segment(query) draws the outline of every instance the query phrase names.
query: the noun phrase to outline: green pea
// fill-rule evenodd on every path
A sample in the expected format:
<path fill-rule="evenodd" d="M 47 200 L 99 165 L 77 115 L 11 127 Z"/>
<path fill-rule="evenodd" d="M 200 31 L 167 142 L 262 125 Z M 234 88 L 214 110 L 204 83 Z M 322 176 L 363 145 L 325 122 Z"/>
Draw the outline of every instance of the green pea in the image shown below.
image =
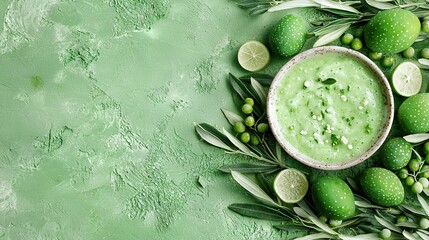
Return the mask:
<path fill-rule="evenodd" d="M 353 49 L 357 51 L 361 49 L 362 49 L 363 45 L 362 41 L 358 38 L 354 38 L 351 43 L 352 50 Z"/>
<path fill-rule="evenodd" d="M 248 143 L 250 140 L 250 133 L 246 132 L 245 132 L 241 134 L 240 138 L 241 142 L 246 143 Z"/>
<path fill-rule="evenodd" d="M 325 215 L 321 215 L 320 217 L 319 215 L 319 220 L 324 223 L 325 223 L 329 220 L 328 219 Z"/>
<path fill-rule="evenodd" d="M 372 60 L 380 60 L 382 58 L 383 54 L 378 52 L 371 52 L 370 51 L 369 56 Z"/>
<path fill-rule="evenodd" d="M 397 217 L 396 222 L 399 223 L 406 222 L 408 220 L 406 216 L 402 215 L 401 215 Z"/>
<path fill-rule="evenodd" d="M 406 58 L 410 58 L 414 57 L 415 53 L 415 51 L 413 47 L 410 47 L 408 48 L 402 52 L 403 56 Z"/>
<path fill-rule="evenodd" d="M 341 225 L 342 224 L 342 220 L 338 220 L 330 219 L 329 221 L 329 225 L 333 227 L 336 227 Z"/>
<path fill-rule="evenodd" d="M 421 218 L 419 221 L 419 227 L 422 229 L 428 229 L 429 227 L 429 220 L 426 218 Z"/>
<path fill-rule="evenodd" d="M 419 178 L 418 181 L 419 182 L 422 184 L 424 190 L 425 189 L 429 187 L 429 182 L 428 178 Z"/>
<path fill-rule="evenodd" d="M 429 20 L 425 20 L 427 21 L 423 21 L 421 27 L 421 31 L 427 33 L 429 33 Z"/>
<path fill-rule="evenodd" d="M 423 185 L 419 182 L 415 182 L 411 187 L 411 191 L 414 193 L 419 194 L 423 191 Z"/>
<path fill-rule="evenodd" d="M 391 234 L 391 231 L 390 230 L 385 228 L 386 229 L 381 230 L 379 235 L 381 239 L 386 239 L 390 238 Z"/>
<path fill-rule="evenodd" d="M 409 176 L 404 179 L 406 180 L 404 180 L 406 185 L 408 186 L 412 186 L 413 185 L 415 181 L 413 177 L 411 176 Z"/>
<path fill-rule="evenodd" d="M 425 178 L 429 178 L 429 165 L 423 165 L 421 169 L 420 170 L 419 177 Z"/>
<path fill-rule="evenodd" d="M 243 122 L 236 122 L 233 127 L 234 127 L 235 132 L 240 133 L 241 133 L 245 132 L 246 128 Z"/>
<path fill-rule="evenodd" d="M 429 59 L 429 48 L 423 48 L 421 52 L 421 57 L 424 58 Z"/>
<path fill-rule="evenodd" d="M 426 142 L 423 147 L 423 150 L 426 155 L 429 155 L 429 142 Z"/>
<path fill-rule="evenodd" d="M 251 98 L 246 98 L 245 100 L 244 98 L 244 103 L 247 104 L 252 105 L 250 106 L 254 106 L 254 100 Z"/>
<path fill-rule="evenodd" d="M 409 171 L 410 170 L 414 172 L 418 171 L 420 167 L 420 164 L 418 160 L 416 159 L 411 159 L 409 163 L 408 164 Z"/>
<path fill-rule="evenodd" d="M 247 103 L 243 105 L 242 108 L 242 112 L 246 114 L 251 114 L 253 111 L 253 106 L 249 104 L 248 105 Z"/>
<path fill-rule="evenodd" d="M 351 43 L 354 38 L 354 36 L 352 34 L 348 33 L 347 33 L 343 35 L 341 39 L 342 43 L 347 45 Z"/>
<path fill-rule="evenodd" d="M 257 131 L 261 133 L 264 133 L 268 131 L 269 127 L 270 126 L 266 123 L 261 123 L 257 125 Z"/>
<path fill-rule="evenodd" d="M 405 168 L 400 169 L 397 173 L 398 177 L 401 179 L 405 179 L 408 175 L 408 170 Z"/>
<path fill-rule="evenodd" d="M 250 138 L 250 143 L 255 146 L 260 144 L 260 142 L 259 137 L 255 135 L 251 135 Z"/>
<path fill-rule="evenodd" d="M 393 57 L 389 56 L 385 56 L 382 60 L 382 66 L 387 67 L 385 68 L 393 66 L 394 61 Z"/>
<path fill-rule="evenodd" d="M 251 127 L 255 124 L 255 120 L 253 116 L 249 116 L 245 118 L 244 122 L 246 126 Z"/>

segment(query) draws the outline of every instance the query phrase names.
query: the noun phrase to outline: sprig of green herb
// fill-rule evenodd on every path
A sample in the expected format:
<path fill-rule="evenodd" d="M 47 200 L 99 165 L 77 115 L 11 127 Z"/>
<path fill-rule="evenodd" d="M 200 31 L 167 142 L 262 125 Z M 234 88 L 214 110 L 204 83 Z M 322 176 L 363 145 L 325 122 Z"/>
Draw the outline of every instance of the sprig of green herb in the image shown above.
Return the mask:
<path fill-rule="evenodd" d="M 200 123 L 195 125 L 197 134 L 206 142 L 225 151 L 230 154 L 239 154 L 251 157 L 264 163 L 245 163 L 226 165 L 219 168 L 222 172 L 229 172 L 234 171 L 244 173 L 272 173 L 288 167 L 282 161 L 283 151 L 276 141 L 272 139 L 270 132 L 261 132 L 257 130 L 257 125 L 262 122 L 267 122 L 266 106 L 267 92 L 262 83 L 266 84 L 272 81 L 271 75 L 261 74 L 246 75 L 240 79 L 230 73 L 229 79 L 234 92 L 232 97 L 236 99 L 238 107 L 242 106 L 245 99 L 250 98 L 254 100 L 253 112 L 252 114 L 255 118 L 255 124 L 248 128 L 258 139 L 260 143 L 256 145 L 240 141 L 237 136 L 230 132 L 225 128 L 221 131 L 206 123 Z M 230 125 L 233 126 L 238 122 L 244 122 L 245 120 L 241 115 L 226 109 L 220 109 Z"/>

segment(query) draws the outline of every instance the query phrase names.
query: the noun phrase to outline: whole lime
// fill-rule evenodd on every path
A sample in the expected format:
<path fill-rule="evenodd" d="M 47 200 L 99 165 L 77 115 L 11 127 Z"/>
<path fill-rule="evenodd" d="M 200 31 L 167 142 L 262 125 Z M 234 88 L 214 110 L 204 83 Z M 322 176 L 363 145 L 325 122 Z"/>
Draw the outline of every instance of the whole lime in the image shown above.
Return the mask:
<path fill-rule="evenodd" d="M 365 194 L 370 200 L 379 205 L 384 206 L 394 206 L 400 204 L 404 199 L 404 189 L 398 177 L 392 172 L 386 169 L 377 167 L 373 167 L 365 170 L 361 177 L 361 183 L 362 189 Z"/>
<path fill-rule="evenodd" d="M 298 53 L 302 48 L 305 42 L 307 35 L 308 28 L 307 25 L 302 18 L 292 15 L 286 15 L 275 25 L 271 32 L 269 36 L 269 42 L 271 47 L 274 52 L 281 56 L 285 57 L 289 57 L 294 55 Z"/>
<path fill-rule="evenodd" d="M 388 169 L 393 170 L 397 170 L 406 167 L 412 156 L 412 145 L 403 138 L 399 137 L 397 138 L 393 138 L 387 141 L 383 146 L 381 151 L 383 158 L 383 165 Z"/>
<path fill-rule="evenodd" d="M 392 9 L 386 10 L 380 12 L 369 21 L 365 28 L 364 33 L 365 42 L 370 49 L 377 52 L 386 53 L 398 53 L 408 48 L 414 43 L 419 34 L 421 26 L 418 18 L 411 11 L 400 9 Z"/>
<path fill-rule="evenodd" d="M 339 220 L 343 220 L 349 218 L 353 216 L 355 212 L 354 196 L 353 193 L 347 184 L 341 179 L 337 177 L 328 176 L 324 176 L 317 179 L 313 184 L 311 189 L 311 193 L 315 207 L 324 215 L 330 219 Z"/>
<path fill-rule="evenodd" d="M 424 133 L 429 131 L 429 93 L 421 93 L 410 97 L 403 102 L 400 106 L 398 110 L 398 120 L 401 125 L 406 132 L 411 133 Z"/>

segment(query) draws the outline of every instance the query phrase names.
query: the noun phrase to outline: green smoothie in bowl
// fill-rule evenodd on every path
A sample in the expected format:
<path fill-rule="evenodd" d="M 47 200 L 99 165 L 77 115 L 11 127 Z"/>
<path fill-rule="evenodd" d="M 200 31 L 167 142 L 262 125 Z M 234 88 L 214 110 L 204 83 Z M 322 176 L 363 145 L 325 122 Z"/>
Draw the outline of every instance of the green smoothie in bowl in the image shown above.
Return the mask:
<path fill-rule="evenodd" d="M 393 119 L 393 96 L 387 80 L 377 66 L 362 54 L 349 49 L 338 47 L 322 47 L 306 51 L 290 60 L 278 73 L 271 86 L 268 99 L 268 112 L 269 120 L 273 133 L 280 144 L 291 156 L 307 165 L 321 169 L 343 169 L 359 163 L 371 156 L 381 145 L 389 132 Z"/>

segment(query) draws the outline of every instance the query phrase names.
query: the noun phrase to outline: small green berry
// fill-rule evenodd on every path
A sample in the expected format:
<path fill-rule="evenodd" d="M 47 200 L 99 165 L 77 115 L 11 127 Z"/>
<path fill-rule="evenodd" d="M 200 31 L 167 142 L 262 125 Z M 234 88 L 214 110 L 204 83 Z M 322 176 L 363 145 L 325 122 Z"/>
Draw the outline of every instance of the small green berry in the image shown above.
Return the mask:
<path fill-rule="evenodd" d="M 401 179 L 405 179 L 408 175 L 408 170 L 405 168 L 400 169 L 397 173 L 398 177 Z"/>
<path fill-rule="evenodd" d="M 347 45 L 351 43 L 354 38 L 354 36 L 352 34 L 348 33 L 347 33 L 343 35 L 341 39 L 342 43 Z"/>
<path fill-rule="evenodd" d="M 419 182 L 415 182 L 411 187 L 411 191 L 414 193 L 419 194 L 423 191 L 423 185 Z"/>
<path fill-rule="evenodd" d="M 421 218 L 419 221 L 419 227 L 422 229 L 428 229 L 429 227 L 429 220 L 426 218 Z"/>
<path fill-rule="evenodd" d="M 247 103 L 243 105 L 242 108 L 242 112 L 246 114 L 251 114 L 253 111 L 253 106 L 249 104 L 248 105 Z"/>
<path fill-rule="evenodd" d="M 259 137 L 258 137 L 255 135 L 251 135 L 250 138 L 250 143 L 255 146 L 258 145 L 259 145 L 260 141 L 259 142 Z"/>
<path fill-rule="evenodd" d="M 421 169 L 420 170 L 419 177 L 425 178 L 429 178 L 429 165 L 423 165 Z"/>
<path fill-rule="evenodd" d="M 245 132 L 246 128 L 243 122 L 236 122 L 233 127 L 234 127 L 235 132 L 240 133 L 241 133 Z"/>
<path fill-rule="evenodd" d="M 396 222 L 399 223 L 406 222 L 408 220 L 406 216 L 402 215 L 401 215 L 397 217 Z"/>
<path fill-rule="evenodd" d="M 247 104 L 252 105 L 250 106 L 254 106 L 254 100 L 251 98 L 246 98 L 245 100 L 244 98 L 244 103 Z"/>
<path fill-rule="evenodd" d="M 418 181 L 419 182 L 422 184 L 424 190 L 425 189 L 429 187 L 429 180 L 426 178 L 419 178 Z"/>
<path fill-rule="evenodd" d="M 253 116 L 249 116 L 245 118 L 244 122 L 246 126 L 251 127 L 255 124 L 255 120 Z"/>
<path fill-rule="evenodd" d="M 414 57 L 415 53 L 415 51 L 413 47 L 410 47 L 408 48 L 402 52 L 403 56 L 406 58 L 410 58 Z"/>
<path fill-rule="evenodd" d="M 424 161 L 425 159 L 425 162 L 429 164 L 429 154 L 426 155 Z"/>
<path fill-rule="evenodd" d="M 404 179 L 406 180 L 404 180 L 406 185 L 409 186 L 413 185 L 414 183 L 415 182 L 413 177 L 411 176 L 409 176 Z"/>
<path fill-rule="evenodd" d="M 245 132 L 241 134 L 240 138 L 241 142 L 246 143 L 248 143 L 250 140 L 250 134 L 247 132 Z"/>
<path fill-rule="evenodd" d="M 378 60 L 382 58 L 383 54 L 378 52 L 371 52 L 370 51 L 369 56 L 372 60 Z"/>
<path fill-rule="evenodd" d="M 325 215 L 321 215 L 320 217 L 319 215 L 319 220 L 324 223 L 325 223 L 329 220 L 328 219 Z"/>
<path fill-rule="evenodd" d="M 409 170 L 415 172 L 419 170 L 420 166 L 420 164 L 418 160 L 416 159 L 411 159 L 409 163 L 408 162 L 408 166 Z"/>
<path fill-rule="evenodd" d="M 421 31 L 427 33 L 429 33 L 429 20 L 425 20 L 427 21 L 423 21 L 421 25 Z"/>
<path fill-rule="evenodd" d="M 342 224 L 342 220 L 338 220 L 330 219 L 329 221 L 329 225 L 333 227 L 336 227 L 341 225 Z"/>
<path fill-rule="evenodd" d="M 268 131 L 269 127 L 270 126 L 266 123 L 261 123 L 257 125 L 257 131 L 261 133 L 264 133 Z"/>
<path fill-rule="evenodd" d="M 389 56 L 385 56 L 382 60 L 382 66 L 387 67 L 385 68 L 393 66 L 394 61 L 393 57 Z"/>
<path fill-rule="evenodd" d="M 351 43 L 352 50 L 353 49 L 357 51 L 361 49 L 362 49 L 363 45 L 362 41 L 358 38 L 354 38 Z"/>
<path fill-rule="evenodd" d="M 429 155 L 429 142 L 426 142 L 423 147 L 423 150 L 426 155 Z"/>
<path fill-rule="evenodd" d="M 391 232 L 390 230 L 385 228 L 386 229 L 381 230 L 379 235 L 381 239 L 387 239 L 391 236 Z"/>
<path fill-rule="evenodd" d="M 421 52 L 421 57 L 424 58 L 429 59 L 429 48 L 423 48 Z"/>

